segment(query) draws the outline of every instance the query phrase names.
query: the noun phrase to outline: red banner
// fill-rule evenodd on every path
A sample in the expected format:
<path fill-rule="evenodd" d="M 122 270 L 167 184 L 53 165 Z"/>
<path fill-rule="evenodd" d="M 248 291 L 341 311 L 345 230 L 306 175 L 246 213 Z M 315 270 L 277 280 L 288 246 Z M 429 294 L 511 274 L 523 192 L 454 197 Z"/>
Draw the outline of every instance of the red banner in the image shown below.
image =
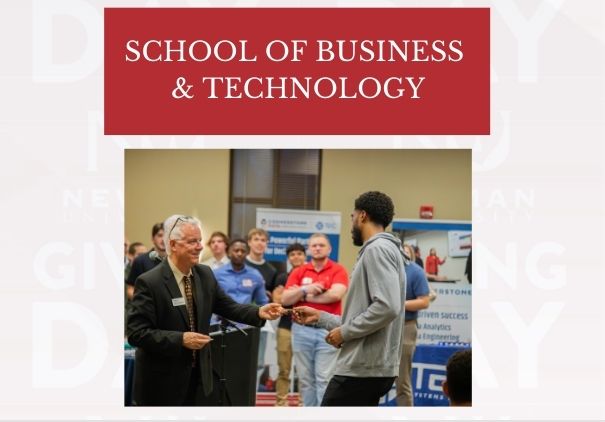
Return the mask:
<path fill-rule="evenodd" d="M 106 8 L 105 13 L 105 134 L 467 134 L 486 135 L 490 130 L 490 12 L 488 8 L 253 8 Z"/>

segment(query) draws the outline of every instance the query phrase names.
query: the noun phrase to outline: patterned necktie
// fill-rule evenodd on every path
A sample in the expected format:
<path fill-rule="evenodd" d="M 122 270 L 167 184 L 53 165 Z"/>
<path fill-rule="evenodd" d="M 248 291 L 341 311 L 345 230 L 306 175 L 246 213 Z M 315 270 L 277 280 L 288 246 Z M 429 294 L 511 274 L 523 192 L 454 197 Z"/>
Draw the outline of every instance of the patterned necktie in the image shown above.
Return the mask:
<path fill-rule="evenodd" d="M 189 324 L 190 331 L 195 332 L 196 330 L 196 326 L 194 306 L 193 295 L 192 289 L 191 280 L 189 276 L 184 276 L 183 279 L 186 301 Z M 195 367 L 196 361 L 196 350 L 192 350 L 192 366 Z"/>

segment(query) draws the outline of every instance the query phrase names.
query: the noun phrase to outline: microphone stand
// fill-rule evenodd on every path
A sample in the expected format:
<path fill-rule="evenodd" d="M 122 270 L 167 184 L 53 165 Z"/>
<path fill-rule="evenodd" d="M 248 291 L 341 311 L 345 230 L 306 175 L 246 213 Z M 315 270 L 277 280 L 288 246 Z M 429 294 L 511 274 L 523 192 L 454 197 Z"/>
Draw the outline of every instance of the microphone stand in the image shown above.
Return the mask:
<path fill-rule="evenodd" d="M 228 331 L 227 330 L 228 327 L 232 327 L 234 328 L 246 336 L 248 335 L 247 333 L 231 321 L 223 317 L 219 317 L 219 324 L 221 331 L 220 349 L 221 361 L 220 375 L 219 392 L 219 406 L 231 406 L 231 401 L 227 392 L 227 381 L 225 369 L 225 351 L 227 347 L 225 343 L 225 337 Z"/>
<path fill-rule="evenodd" d="M 230 327 L 234 328 L 244 335 L 246 336 L 249 335 L 232 321 L 228 319 L 220 317 L 221 323 L 222 326 L 224 324 L 225 327 Z"/>

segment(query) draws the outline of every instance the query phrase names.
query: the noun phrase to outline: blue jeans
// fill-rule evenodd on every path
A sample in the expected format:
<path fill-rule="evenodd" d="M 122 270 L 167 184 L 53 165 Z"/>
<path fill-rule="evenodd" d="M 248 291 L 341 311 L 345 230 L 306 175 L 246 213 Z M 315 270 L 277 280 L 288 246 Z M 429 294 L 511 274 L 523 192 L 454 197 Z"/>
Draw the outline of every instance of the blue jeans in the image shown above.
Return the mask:
<path fill-rule="evenodd" d="M 259 334 L 259 344 L 257 364 L 257 370 L 256 391 L 265 391 L 260 389 L 260 379 L 264 371 L 265 367 L 265 356 L 267 340 L 267 332 L 261 330 Z"/>
<path fill-rule="evenodd" d="M 262 330 L 260 331 L 259 340 L 259 348 L 257 364 L 257 370 L 260 371 L 264 370 L 265 362 L 265 356 L 267 340 L 267 332 Z"/>
<path fill-rule="evenodd" d="M 294 323 L 292 325 L 292 348 L 296 370 L 298 374 L 300 390 L 304 406 L 319 406 L 321 402 L 328 384 L 332 368 L 335 362 L 338 351 L 339 350 L 325 342 L 325 338 L 328 333 L 325 329 L 304 326 Z"/>

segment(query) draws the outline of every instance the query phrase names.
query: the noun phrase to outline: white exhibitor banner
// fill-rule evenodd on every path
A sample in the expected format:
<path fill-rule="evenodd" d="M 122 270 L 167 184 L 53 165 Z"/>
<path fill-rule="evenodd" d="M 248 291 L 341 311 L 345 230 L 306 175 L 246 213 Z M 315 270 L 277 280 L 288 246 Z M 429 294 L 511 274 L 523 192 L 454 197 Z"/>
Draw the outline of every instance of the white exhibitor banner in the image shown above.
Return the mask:
<path fill-rule="evenodd" d="M 300 210 L 266 208 L 257 208 L 256 226 L 265 230 L 269 233 L 269 239 L 265 257 L 269 261 L 286 261 L 286 247 L 293 243 L 300 243 L 306 248 L 309 237 L 314 233 L 323 233 L 329 238 L 332 248 L 330 259 L 338 262 L 339 242 L 341 223 L 341 212 L 335 212 Z"/>
<path fill-rule="evenodd" d="M 466 284 L 459 285 L 451 283 L 430 282 L 431 287 L 436 291 L 437 297 L 426 310 L 420 311 L 418 317 L 418 336 L 417 343 L 422 344 L 455 343 L 471 343 L 472 333 L 472 285 Z"/>

